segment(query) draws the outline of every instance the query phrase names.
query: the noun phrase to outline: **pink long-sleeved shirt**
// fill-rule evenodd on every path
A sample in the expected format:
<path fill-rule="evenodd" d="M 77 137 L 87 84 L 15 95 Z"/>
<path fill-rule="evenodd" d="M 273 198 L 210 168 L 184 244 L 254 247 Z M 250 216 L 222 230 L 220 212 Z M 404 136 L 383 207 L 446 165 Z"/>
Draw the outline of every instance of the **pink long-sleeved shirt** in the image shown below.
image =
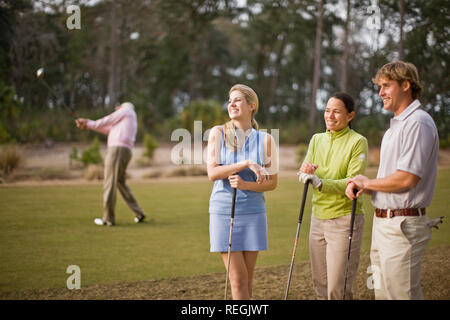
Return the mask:
<path fill-rule="evenodd" d="M 89 119 L 86 124 L 87 128 L 103 133 L 108 135 L 107 147 L 122 146 L 131 149 L 133 148 L 137 131 L 137 117 L 133 107 L 132 106 L 122 105 L 118 110 L 107 116 L 95 121 Z"/>

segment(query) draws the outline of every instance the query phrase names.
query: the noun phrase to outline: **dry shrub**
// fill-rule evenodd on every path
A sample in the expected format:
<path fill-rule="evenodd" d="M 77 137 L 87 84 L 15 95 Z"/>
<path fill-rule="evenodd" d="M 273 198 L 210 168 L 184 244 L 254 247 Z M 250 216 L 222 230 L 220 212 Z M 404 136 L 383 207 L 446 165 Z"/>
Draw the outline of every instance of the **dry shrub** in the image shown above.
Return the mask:
<path fill-rule="evenodd" d="M 136 162 L 136 166 L 140 168 L 145 168 L 150 167 L 153 163 L 153 159 L 150 159 L 146 157 L 142 156 L 138 158 L 137 157 L 135 164 Z"/>
<path fill-rule="evenodd" d="M 1 148 L 0 153 L 0 171 L 2 171 L 4 175 L 8 175 L 9 174 L 15 169 L 18 167 L 21 161 L 22 157 L 22 151 L 17 147 L 13 145 L 6 145 Z"/>
<path fill-rule="evenodd" d="M 42 169 L 33 170 L 34 173 L 29 175 L 30 179 L 43 180 L 64 180 L 71 179 L 71 176 L 68 170 L 64 169 L 50 168 L 40 168 Z"/>
<path fill-rule="evenodd" d="M 24 181 L 34 181 L 57 180 L 63 180 L 74 179 L 74 175 L 73 177 L 68 170 L 60 168 L 19 168 L 9 175 L 4 177 L 3 182 Z"/>
<path fill-rule="evenodd" d="M 144 175 L 144 178 L 150 178 L 148 179 L 158 178 L 163 176 L 163 173 L 164 172 L 156 170 L 158 171 L 153 171 L 149 173 Z"/>
<path fill-rule="evenodd" d="M 191 166 L 187 167 L 182 167 L 174 170 L 170 173 L 168 175 L 169 177 L 184 176 L 206 176 L 207 174 L 207 170 L 201 167 L 195 166 Z"/>
<path fill-rule="evenodd" d="M 102 180 L 104 177 L 104 167 L 100 165 L 93 164 L 89 164 L 84 173 L 84 177 L 85 179 L 90 181 L 95 179 L 98 180 Z"/>

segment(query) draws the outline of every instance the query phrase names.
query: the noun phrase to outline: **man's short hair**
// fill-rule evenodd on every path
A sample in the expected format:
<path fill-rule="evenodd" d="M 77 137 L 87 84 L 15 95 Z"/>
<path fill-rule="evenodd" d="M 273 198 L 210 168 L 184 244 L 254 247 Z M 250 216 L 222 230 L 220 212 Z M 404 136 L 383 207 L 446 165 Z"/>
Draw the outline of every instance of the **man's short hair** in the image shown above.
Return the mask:
<path fill-rule="evenodd" d="M 385 64 L 377 73 L 376 77 L 372 79 L 372 83 L 378 84 L 381 77 L 390 80 L 395 80 L 402 84 L 403 81 L 407 81 L 411 84 L 412 98 L 415 99 L 419 98 L 422 92 L 422 86 L 421 86 L 417 69 L 412 63 L 401 61 L 396 61 Z"/>

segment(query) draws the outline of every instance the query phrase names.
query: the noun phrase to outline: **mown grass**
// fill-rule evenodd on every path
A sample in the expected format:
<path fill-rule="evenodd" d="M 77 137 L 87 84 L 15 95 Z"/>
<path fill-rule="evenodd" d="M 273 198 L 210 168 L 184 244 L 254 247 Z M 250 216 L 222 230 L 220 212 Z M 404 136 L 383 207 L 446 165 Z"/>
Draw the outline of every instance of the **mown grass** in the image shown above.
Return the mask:
<path fill-rule="evenodd" d="M 150 218 L 155 218 L 154 222 L 134 224 L 132 213 L 118 195 L 116 227 L 100 227 L 93 224 L 93 218 L 102 216 L 102 184 L 12 187 L 0 188 L 0 291 L 8 291 L 47 288 L 65 288 L 68 276 L 66 270 L 69 265 L 78 265 L 81 269 L 81 286 L 185 276 L 223 271 L 224 267 L 218 254 L 209 253 L 208 201 L 212 185 L 206 178 L 171 181 L 156 181 L 130 184 L 135 196 Z M 296 231 L 302 187 L 297 181 L 296 177 L 280 178 L 277 189 L 266 194 L 269 229 L 269 250 L 261 253 L 257 265 L 266 266 L 289 264 Z M 441 168 L 439 172 L 434 200 L 428 211 L 431 218 L 446 214 L 450 189 L 450 168 Z M 310 217 L 310 192 L 303 221 L 296 261 L 308 260 L 308 237 Z M 369 197 L 363 199 L 366 213 L 363 253 L 367 253 L 370 248 L 372 209 Z M 445 222 L 438 231 L 433 229 L 432 246 L 450 243 L 449 223 Z"/>

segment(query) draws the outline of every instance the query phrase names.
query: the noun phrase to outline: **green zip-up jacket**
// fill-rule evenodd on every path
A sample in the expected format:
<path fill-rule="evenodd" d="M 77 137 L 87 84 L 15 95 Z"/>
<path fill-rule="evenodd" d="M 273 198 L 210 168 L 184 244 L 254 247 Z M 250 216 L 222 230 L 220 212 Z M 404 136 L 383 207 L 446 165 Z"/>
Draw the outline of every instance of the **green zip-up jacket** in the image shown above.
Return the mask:
<path fill-rule="evenodd" d="M 347 180 L 359 174 L 364 174 L 367 163 L 368 155 L 368 143 L 365 137 L 347 127 L 338 132 L 332 132 L 328 130 L 323 133 L 315 134 L 312 138 L 310 142 L 305 160 L 318 166 L 315 172 L 318 177 L 322 180 L 322 185 L 319 189 L 313 188 L 312 207 L 312 211 L 315 217 L 319 219 L 332 219 L 351 214 L 352 202 L 345 194 Z M 363 214 L 362 202 L 360 199 L 357 203 L 356 214 Z"/>

